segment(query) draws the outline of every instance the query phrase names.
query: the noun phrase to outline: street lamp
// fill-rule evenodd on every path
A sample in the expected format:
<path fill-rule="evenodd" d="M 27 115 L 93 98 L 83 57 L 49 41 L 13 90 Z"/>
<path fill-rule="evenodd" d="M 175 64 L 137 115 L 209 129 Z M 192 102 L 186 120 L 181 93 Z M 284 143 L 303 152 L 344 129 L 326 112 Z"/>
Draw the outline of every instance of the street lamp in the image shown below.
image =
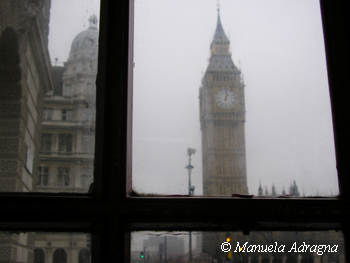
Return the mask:
<path fill-rule="evenodd" d="M 187 151 L 188 153 L 189 158 L 189 162 L 188 166 L 184 167 L 188 170 L 189 178 L 189 196 L 193 196 L 194 195 L 194 191 L 195 187 L 193 186 L 191 186 L 191 172 L 194 167 L 194 166 L 191 165 L 191 155 L 195 153 L 196 151 L 196 149 L 190 148 L 189 147 Z"/>
<path fill-rule="evenodd" d="M 189 159 L 189 163 L 188 166 L 184 167 L 188 170 L 189 178 L 189 196 L 193 196 L 194 195 L 194 191 L 195 187 L 193 186 L 191 186 L 191 172 L 194 167 L 194 166 L 191 165 L 191 155 L 195 153 L 196 151 L 196 150 L 192 148 L 188 148 L 187 152 L 188 152 Z M 190 230 L 189 235 L 189 262 L 192 262 L 192 233 Z"/>

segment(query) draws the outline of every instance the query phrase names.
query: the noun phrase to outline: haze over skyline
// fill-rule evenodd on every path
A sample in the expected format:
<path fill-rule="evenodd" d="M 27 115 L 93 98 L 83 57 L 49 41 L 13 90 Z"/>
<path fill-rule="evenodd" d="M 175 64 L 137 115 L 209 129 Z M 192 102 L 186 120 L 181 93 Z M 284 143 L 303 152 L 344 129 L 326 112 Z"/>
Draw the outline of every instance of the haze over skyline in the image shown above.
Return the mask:
<path fill-rule="evenodd" d="M 260 180 L 271 191 L 273 182 L 279 194 L 285 186 L 286 193 L 293 180 L 297 182 L 300 194 L 314 195 L 338 194 L 333 136 L 322 28 L 318 1 L 295 1 L 221 0 L 220 5 L 220 15 L 224 30 L 230 41 L 233 62 L 241 69 L 245 81 L 247 178 L 249 192 L 256 195 Z M 210 44 L 214 35 L 217 19 L 217 0 L 184 0 L 135 0 L 135 14 L 134 63 L 133 184 L 136 191 L 147 193 L 170 194 L 188 194 L 188 175 L 185 167 L 188 163 L 187 148 L 194 148 L 198 150 L 192 157 L 193 165 L 192 182 L 196 187 L 195 194 L 200 195 L 202 191 L 201 148 L 201 135 L 199 123 L 199 105 L 198 94 L 202 78 L 208 64 Z M 88 16 L 99 13 L 97 1 L 90 0 L 87 8 L 82 8 L 88 1 L 62 1 L 52 0 L 49 46 L 52 62 L 56 56 L 61 63 L 67 59 L 72 41 L 77 34 L 88 28 Z"/>

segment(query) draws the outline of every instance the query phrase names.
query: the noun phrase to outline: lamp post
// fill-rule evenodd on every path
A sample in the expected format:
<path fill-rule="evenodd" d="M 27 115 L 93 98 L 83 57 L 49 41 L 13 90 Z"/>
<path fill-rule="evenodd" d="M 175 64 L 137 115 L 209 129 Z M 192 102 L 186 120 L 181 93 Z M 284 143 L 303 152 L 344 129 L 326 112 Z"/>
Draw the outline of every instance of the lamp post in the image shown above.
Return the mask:
<path fill-rule="evenodd" d="M 194 167 L 194 166 L 191 165 L 191 155 L 195 153 L 196 151 L 196 150 L 192 148 L 188 148 L 187 152 L 188 152 L 189 159 L 189 163 L 188 166 L 184 167 L 188 170 L 189 178 L 189 196 L 193 196 L 194 195 L 194 191 L 195 187 L 193 186 L 191 186 L 191 172 Z M 192 262 L 192 233 L 190 230 L 189 235 L 189 262 Z"/>
<path fill-rule="evenodd" d="M 191 172 L 194 167 L 194 166 L 191 165 L 191 155 L 195 153 L 196 151 L 196 149 L 188 148 L 187 153 L 188 151 L 189 158 L 189 162 L 188 166 L 184 167 L 188 170 L 189 178 L 189 196 L 193 196 L 194 195 L 194 191 L 195 187 L 193 186 L 191 186 Z"/>

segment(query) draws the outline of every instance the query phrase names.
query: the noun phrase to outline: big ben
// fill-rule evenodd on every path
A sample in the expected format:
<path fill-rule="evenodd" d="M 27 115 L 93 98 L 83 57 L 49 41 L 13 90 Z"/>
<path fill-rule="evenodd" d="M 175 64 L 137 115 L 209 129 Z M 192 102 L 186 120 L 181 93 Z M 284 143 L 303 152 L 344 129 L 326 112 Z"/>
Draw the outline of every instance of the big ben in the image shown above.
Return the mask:
<path fill-rule="evenodd" d="M 230 49 L 230 42 L 225 33 L 221 22 L 219 10 L 216 30 L 210 47 L 211 53 L 208 67 L 202 80 L 202 84 L 200 88 L 200 119 L 202 135 L 203 182 L 203 192 L 205 196 L 226 196 L 234 194 L 247 194 L 246 156 L 244 127 L 245 119 L 244 86 L 240 71 L 232 61 Z"/>

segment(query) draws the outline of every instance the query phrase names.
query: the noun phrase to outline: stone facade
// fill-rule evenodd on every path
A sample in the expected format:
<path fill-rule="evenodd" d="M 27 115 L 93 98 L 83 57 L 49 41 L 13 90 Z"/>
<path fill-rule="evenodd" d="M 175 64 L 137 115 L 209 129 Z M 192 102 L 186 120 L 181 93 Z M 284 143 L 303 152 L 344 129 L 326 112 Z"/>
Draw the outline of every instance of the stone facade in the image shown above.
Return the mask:
<path fill-rule="evenodd" d="M 43 192 L 88 192 L 90 186 L 93 180 L 94 140 L 95 136 L 95 112 L 96 88 L 95 84 L 97 71 L 98 32 L 96 24 L 98 19 L 93 15 L 90 19 L 90 27 L 76 36 L 71 45 L 71 50 L 68 61 L 64 63 L 64 67 L 53 67 L 55 82 L 54 90 L 45 95 L 43 110 L 43 116 L 39 173 L 39 176 L 37 183 L 38 191 Z"/>
<path fill-rule="evenodd" d="M 205 196 L 222 196 L 234 194 L 248 194 L 247 184 L 244 123 L 245 119 L 244 90 L 244 84 L 242 79 L 240 70 L 235 66 L 231 58 L 230 47 L 230 42 L 224 33 L 219 14 L 216 31 L 211 46 L 211 55 L 209 64 L 202 81 L 202 85 L 200 89 L 200 118 L 202 134 L 203 183 L 203 191 Z"/>
<path fill-rule="evenodd" d="M 98 31 L 96 25 L 98 19 L 94 16 L 90 22 L 90 28 L 77 36 L 73 44 L 69 59 L 63 67 L 52 67 L 48 50 L 49 19 L 51 0 L 0 0 L 0 192 L 88 192 L 92 180 L 95 127 L 95 81 L 97 70 Z M 34 262 L 38 263 L 65 262 L 90 262 L 90 236 L 86 234 L 61 233 L 57 234 L 22 233 L 18 234 L 0 232 L 0 262 Z M 48 141 L 43 141 L 43 135 L 52 135 L 49 146 Z M 48 167 L 47 175 L 44 167 Z M 48 118 L 51 109 L 52 116 Z"/>
<path fill-rule="evenodd" d="M 39 154 L 41 126 L 41 116 L 44 94 L 51 90 L 53 85 L 52 73 L 47 45 L 49 14 L 51 2 L 48 0 L 43 1 L 0 1 L 0 109 L 0 191 L 7 192 L 25 192 L 35 190 L 35 181 L 37 177 L 37 167 L 39 163 Z"/>
<path fill-rule="evenodd" d="M 64 67 L 53 66 L 54 80 L 54 90 L 45 94 L 42 113 L 43 115 L 41 141 L 39 173 L 37 181 L 37 191 L 54 193 L 63 192 L 70 192 L 87 193 L 93 181 L 94 148 L 96 105 L 96 87 L 98 39 L 97 16 L 90 16 L 90 27 L 76 36 L 72 43 L 68 61 L 64 63 Z M 35 262 L 56 263 L 90 263 L 90 235 L 78 233 L 35 234 Z"/>
<path fill-rule="evenodd" d="M 63 262 L 68 263 L 86 263 L 90 262 L 90 235 L 87 235 L 75 233 L 66 234 L 68 233 L 53 233 L 51 234 L 36 234 L 35 239 L 35 262 L 52 263 L 59 263 Z"/>
<path fill-rule="evenodd" d="M 53 79 L 49 55 L 47 46 L 48 42 L 48 33 L 49 13 L 51 0 L 15 0 L 11 1 L 1 0 L 0 5 L 0 192 L 30 192 L 36 189 L 37 168 L 39 164 L 39 155 L 42 113 L 44 94 L 50 91 L 53 86 Z M 18 234 L 8 233 L 0 233 L 0 262 L 34 262 L 34 233 L 22 233 Z"/>

